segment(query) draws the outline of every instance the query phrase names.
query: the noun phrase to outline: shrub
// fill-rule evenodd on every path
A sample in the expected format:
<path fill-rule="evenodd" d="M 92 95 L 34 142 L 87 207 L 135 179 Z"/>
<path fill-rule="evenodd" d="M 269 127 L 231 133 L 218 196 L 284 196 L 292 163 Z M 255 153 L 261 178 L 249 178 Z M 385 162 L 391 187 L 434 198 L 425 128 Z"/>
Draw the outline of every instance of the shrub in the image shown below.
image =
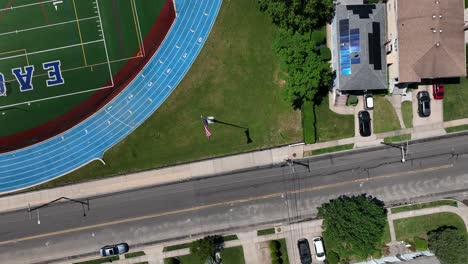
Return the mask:
<path fill-rule="evenodd" d="M 329 253 L 328 251 L 327 257 L 329 264 L 338 264 L 340 259 L 338 254 L 336 252 L 332 251 L 330 251 Z"/>
<path fill-rule="evenodd" d="M 270 256 L 271 256 L 272 264 L 281 264 L 283 263 L 282 256 L 280 249 L 281 245 L 278 240 L 273 240 L 269 242 Z"/>
<path fill-rule="evenodd" d="M 315 42 L 317 45 L 321 45 L 326 44 L 326 31 L 324 30 L 316 30 L 311 33 L 311 40 Z"/>
<path fill-rule="evenodd" d="M 356 106 L 358 103 L 358 97 L 354 95 L 349 95 L 347 101 L 346 105 L 347 104 L 349 106 Z"/>
<path fill-rule="evenodd" d="M 319 50 L 320 56 L 321 57 L 323 61 L 330 61 L 331 59 L 331 52 L 329 48 L 325 47 L 321 47 Z"/>
<path fill-rule="evenodd" d="M 279 251 L 280 245 L 280 243 L 276 240 L 271 240 L 273 241 L 269 241 L 269 245 L 270 249 L 272 252 L 276 252 Z"/>
<path fill-rule="evenodd" d="M 166 258 L 165 264 L 180 264 L 180 261 L 177 259 L 172 257 L 167 259 Z"/>
<path fill-rule="evenodd" d="M 414 245 L 416 250 L 419 251 L 423 251 L 428 249 L 428 243 L 425 239 L 418 237 L 414 237 Z"/>

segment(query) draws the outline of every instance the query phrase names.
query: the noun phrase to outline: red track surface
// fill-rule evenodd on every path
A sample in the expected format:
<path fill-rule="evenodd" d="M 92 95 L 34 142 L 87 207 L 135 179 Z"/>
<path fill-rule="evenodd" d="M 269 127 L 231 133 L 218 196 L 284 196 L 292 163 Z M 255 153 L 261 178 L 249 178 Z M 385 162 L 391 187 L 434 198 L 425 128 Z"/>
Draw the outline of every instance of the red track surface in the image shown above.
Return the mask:
<path fill-rule="evenodd" d="M 16 150 L 42 141 L 59 134 L 78 124 L 103 107 L 116 96 L 130 83 L 146 64 L 151 57 L 156 51 L 164 39 L 170 28 L 175 18 L 175 13 L 173 0 L 166 0 L 160 14 L 147 35 L 144 40 L 145 54 L 144 58 L 130 60 L 114 77 L 114 88 L 100 90 L 95 93 L 77 106 L 66 113 L 37 127 L 12 135 L 0 138 L 0 153 Z M 106 85 L 112 84 L 110 82 Z"/>

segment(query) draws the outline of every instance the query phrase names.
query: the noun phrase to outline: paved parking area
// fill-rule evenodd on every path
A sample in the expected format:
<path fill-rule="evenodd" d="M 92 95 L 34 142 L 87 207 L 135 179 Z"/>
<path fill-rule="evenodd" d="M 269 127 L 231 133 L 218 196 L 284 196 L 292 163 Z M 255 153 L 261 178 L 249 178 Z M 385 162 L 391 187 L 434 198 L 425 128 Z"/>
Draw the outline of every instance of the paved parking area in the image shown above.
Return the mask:
<path fill-rule="evenodd" d="M 413 112 L 413 122 L 414 132 L 412 136 L 413 139 L 425 137 L 432 135 L 436 135 L 445 134 L 445 131 L 443 127 L 443 100 L 434 100 L 432 92 L 432 85 L 420 85 L 418 89 L 412 92 Z M 417 94 L 421 91 L 426 91 L 430 94 L 431 100 L 431 116 L 423 118 L 419 116 L 418 111 L 418 105 Z M 427 134 L 430 133 L 430 135 Z"/>

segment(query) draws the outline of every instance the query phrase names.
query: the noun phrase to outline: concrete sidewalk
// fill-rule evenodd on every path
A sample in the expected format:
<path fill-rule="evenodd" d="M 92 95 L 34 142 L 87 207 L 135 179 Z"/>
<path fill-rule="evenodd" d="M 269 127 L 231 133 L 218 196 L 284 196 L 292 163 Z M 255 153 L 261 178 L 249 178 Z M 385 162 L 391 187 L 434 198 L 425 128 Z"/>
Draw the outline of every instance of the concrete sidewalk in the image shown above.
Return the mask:
<path fill-rule="evenodd" d="M 282 163 L 287 159 L 302 158 L 304 151 L 307 151 L 330 147 L 347 144 L 355 144 L 355 147 L 367 147 L 379 145 L 383 141 L 385 137 L 407 134 L 411 134 L 417 131 L 425 131 L 424 135 L 418 134 L 418 138 L 437 136 L 441 135 L 440 128 L 444 128 L 452 126 L 464 125 L 468 124 L 468 118 L 447 122 L 383 133 L 375 135 L 375 139 L 371 140 L 360 137 L 355 137 L 320 143 L 306 145 L 302 144 L 297 144 L 235 155 L 228 156 L 157 169 L 140 172 L 104 179 L 26 193 L 7 196 L 0 198 L 0 212 L 22 209 L 46 203 L 61 197 L 65 197 L 76 199 L 89 197 L 123 191 L 150 186 L 188 180 L 225 173 Z"/>

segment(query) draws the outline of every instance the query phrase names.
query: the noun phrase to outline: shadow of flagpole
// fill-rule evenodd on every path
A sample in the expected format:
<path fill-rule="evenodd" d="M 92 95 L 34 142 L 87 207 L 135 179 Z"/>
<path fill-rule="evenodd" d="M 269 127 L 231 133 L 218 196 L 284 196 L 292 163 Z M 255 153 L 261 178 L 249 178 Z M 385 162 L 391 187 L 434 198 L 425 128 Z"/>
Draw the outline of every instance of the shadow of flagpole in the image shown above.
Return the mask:
<path fill-rule="evenodd" d="M 234 124 L 221 121 L 216 119 L 212 117 L 209 117 L 206 119 L 213 123 L 217 123 L 220 124 L 237 128 L 243 129 L 247 140 L 247 144 L 249 144 L 253 142 L 253 141 L 250 136 L 250 131 L 248 127 L 245 127 Z"/>

